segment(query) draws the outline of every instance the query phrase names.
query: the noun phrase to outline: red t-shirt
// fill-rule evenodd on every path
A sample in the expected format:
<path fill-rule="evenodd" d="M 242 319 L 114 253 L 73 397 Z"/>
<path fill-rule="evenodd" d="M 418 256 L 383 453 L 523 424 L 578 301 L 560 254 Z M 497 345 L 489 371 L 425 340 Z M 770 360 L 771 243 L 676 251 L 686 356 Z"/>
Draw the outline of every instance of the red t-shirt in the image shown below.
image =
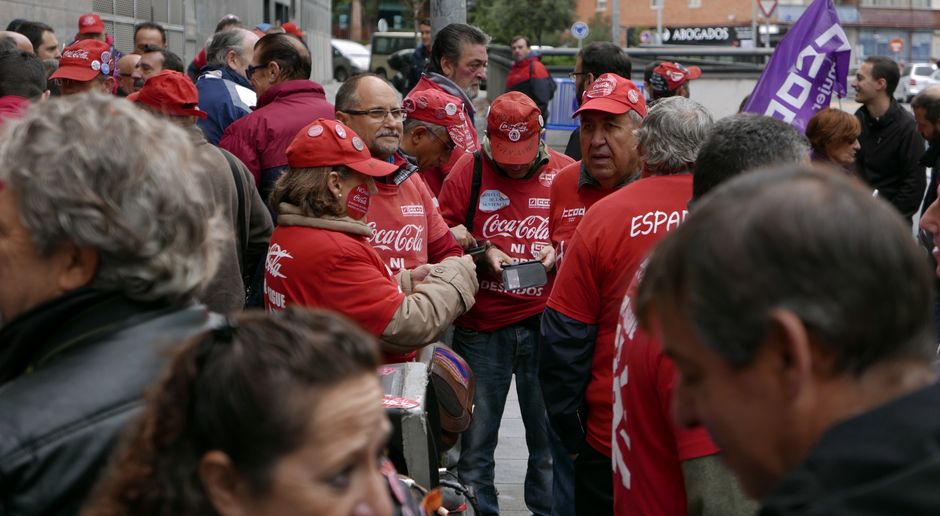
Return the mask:
<path fill-rule="evenodd" d="M 588 407 L 587 443 L 607 456 L 611 456 L 612 376 L 615 331 L 619 318 L 619 308 L 630 281 L 651 248 L 666 232 L 676 228 L 687 214 L 686 205 L 691 196 L 692 176 L 688 174 L 671 176 L 660 176 L 641 179 L 626 186 L 597 202 L 588 212 L 578 226 L 566 252 L 565 265 L 559 273 L 555 287 L 548 301 L 548 306 L 566 316 L 584 323 L 598 326 L 594 347 L 591 376 L 584 396 Z"/>
<path fill-rule="evenodd" d="M 429 244 L 443 238 L 450 238 L 449 228 L 442 217 L 427 186 L 419 176 L 413 174 L 399 185 L 376 182 L 377 193 L 372 196 L 367 216 L 368 224 L 374 230 L 370 243 L 392 272 L 396 274 L 403 269 L 410 269 L 429 263 L 437 263 L 449 256 L 460 256 L 462 252 L 458 245 L 449 246 L 441 252 L 439 256 L 429 256 Z"/>
<path fill-rule="evenodd" d="M 616 331 L 613 376 L 613 439 L 614 501 L 616 514 L 640 514 L 652 516 L 686 516 L 687 502 L 681 462 L 718 453 L 718 449 L 704 428 L 684 429 L 674 423 L 671 404 L 675 375 L 674 363 L 661 352 L 660 343 L 638 327 L 632 303 L 641 272 L 631 282 L 620 309 L 620 319 Z"/>
<path fill-rule="evenodd" d="M 483 171 L 479 198 L 471 232 L 480 242 L 489 240 L 516 261 L 535 260 L 540 249 L 550 244 L 548 230 L 549 201 L 550 187 L 556 171 L 572 160 L 568 157 L 550 150 L 550 161 L 538 172 L 528 179 L 512 179 L 501 175 L 491 168 L 487 159 L 483 159 Z M 542 311 L 554 279 L 554 273 L 549 273 L 547 285 L 516 291 L 505 291 L 500 277 L 482 277 L 474 308 L 455 322 L 456 325 L 478 331 L 492 331 L 521 321 Z M 443 216 L 450 226 L 464 223 L 469 204 L 474 162 L 473 154 L 466 154 L 456 164 L 446 179 L 439 198 Z"/>
<path fill-rule="evenodd" d="M 405 297 L 391 273 L 365 238 L 331 230 L 296 226 L 277 226 L 272 234 L 265 263 L 265 306 L 268 311 L 279 311 L 292 304 L 333 310 L 346 316 L 377 337 L 381 335 Z"/>
<path fill-rule="evenodd" d="M 436 166 L 422 172 L 422 176 L 430 190 L 434 196 L 439 196 L 441 192 L 445 178 L 461 157 L 465 153 L 455 149 L 446 165 Z M 423 76 L 411 91 L 411 93 L 423 91 L 429 89 L 436 89 L 443 92 L 448 93 L 448 92 L 432 81 Z M 464 111 L 468 121 L 472 127 L 473 116 L 469 110 L 473 108 L 464 104 Z M 479 149 L 479 141 L 475 130 L 471 130 L 474 145 L 474 149 Z"/>
<path fill-rule="evenodd" d="M 567 241 L 572 237 L 576 228 L 589 208 L 595 203 L 614 191 L 591 185 L 585 185 L 579 188 L 578 183 L 580 178 L 581 160 L 570 164 L 558 172 L 551 188 L 549 230 L 552 244 L 556 251 L 556 267 L 559 272 L 564 254 Z"/>

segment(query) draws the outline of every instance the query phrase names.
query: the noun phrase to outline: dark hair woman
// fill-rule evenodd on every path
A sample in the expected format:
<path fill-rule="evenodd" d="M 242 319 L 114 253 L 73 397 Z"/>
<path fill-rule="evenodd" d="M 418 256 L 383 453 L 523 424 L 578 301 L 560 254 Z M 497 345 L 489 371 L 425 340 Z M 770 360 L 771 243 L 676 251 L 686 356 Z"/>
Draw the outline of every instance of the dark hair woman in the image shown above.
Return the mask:
<path fill-rule="evenodd" d="M 382 391 L 375 369 L 379 360 L 374 339 L 343 318 L 332 313 L 290 308 L 278 314 L 243 312 L 223 326 L 193 338 L 179 350 L 163 382 L 150 393 L 142 418 L 134 425 L 85 515 L 300 515 L 387 515 L 392 513 L 388 485 L 381 471 L 381 457 L 391 427 L 382 408 Z"/>

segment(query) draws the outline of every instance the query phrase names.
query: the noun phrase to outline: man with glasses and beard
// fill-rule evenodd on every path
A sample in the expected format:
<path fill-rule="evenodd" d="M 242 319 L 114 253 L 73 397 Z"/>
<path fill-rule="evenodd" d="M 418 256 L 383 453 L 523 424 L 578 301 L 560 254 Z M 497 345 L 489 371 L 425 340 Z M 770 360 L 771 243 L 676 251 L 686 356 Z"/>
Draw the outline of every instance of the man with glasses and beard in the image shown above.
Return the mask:
<path fill-rule="evenodd" d="M 336 94 L 336 118 L 358 134 L 373 157 L 398 165 L 397 170 L 390 175 L 374 178 L 377 191 L 371 198 L 368 221 L 373 230 L 370 243 L 394 275 L 405 269 L 421 271 L 430 269 L 429 263 L 437 263 L 451 256 L 461 256 L 463 251 L 449 230 L 425 182 L 416 174 L 420 166 L 399 152 L 403 130 L 404 111 L 398 92 L 383 78 L 374 74 L 361 74 L 347 80 Z M 413 116 L 419 104 L 427 109 L 441 99 L 432 99 L 429 92 L 418 102 L 408 101 Z M 470 140 L 470 130 L 464 122 L 464 128 L 458 128 L 452 133 L 445 131 L 446 139 L 451 142 L 451 134 L 457 134 L 460 140 Z M 455 116 L 459 107 L 454 102 L 450 110 Z M 446 118 L 447 108 L 446 103 L 442 108 Z"/>

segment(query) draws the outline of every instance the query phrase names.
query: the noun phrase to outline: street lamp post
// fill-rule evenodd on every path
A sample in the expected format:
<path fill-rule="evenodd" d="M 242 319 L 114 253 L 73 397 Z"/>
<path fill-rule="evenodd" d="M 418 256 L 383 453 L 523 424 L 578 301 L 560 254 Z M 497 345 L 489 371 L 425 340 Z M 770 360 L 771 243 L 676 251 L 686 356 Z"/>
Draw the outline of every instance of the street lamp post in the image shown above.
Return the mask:
<path fill-rule="evenodd" d="M 655 41 L 656 45 L 663 45 L 663 40 L 662 36 L 663 32 L 663 23 L 662 19 L 664 4 L 664 0 L 651 0 L 651 9 L 656 10 L 656 15 L 657 27 Z"/>

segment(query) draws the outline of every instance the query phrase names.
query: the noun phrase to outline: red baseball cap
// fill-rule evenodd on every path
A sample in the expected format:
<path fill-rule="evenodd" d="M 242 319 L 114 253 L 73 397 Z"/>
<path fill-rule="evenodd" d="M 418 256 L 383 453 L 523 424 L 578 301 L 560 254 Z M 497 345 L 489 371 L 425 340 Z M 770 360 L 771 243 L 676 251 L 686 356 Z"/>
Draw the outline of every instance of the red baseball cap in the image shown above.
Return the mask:
<path fill-rule="evenodd" d="M 340 122 L 321 118 L 306 126 L 298 132 L 286 151 L 289 167 L 294 168 L 306 168 L 343 165 L 363 174 L 374 177 L 385 177 L 399 168 L 395 165 L 372 157 L 364 141 L 351 129 Z"/>
<path fill-rule="evenodd" d="M 701 77 L 701 69 L 696 66 L 685 67 L 677 63 L 671 62 L 663 62 L 654 69 L 650 77 L 650 83 L 651 89 L 657 93 L 665 93 L 674 91 L 687 82 Z"/>
<path fill-rule="evenodd" d="M 413 91 L 403 100 L 403 108 L 408 118 L 426 122 L 446 128 L 454 145 L 467 153 L 476 151 L 471 128 L 466 118 L 462 100 L 445 92 L 433 88 L 421 91 Z"/>
<path fill-rule="evenodd" d="M 305 37 L 304 36 L 304 32 L 300 30 L 299 26 L 292 22 L 285 23 L 281 26 L 286 33 L 293 34 L 301 38 Z"/>
<path fill-rule="evenodd" d="M 198 109 L 198 91 L 189 78 L 182 73 L 170 70 L 164 70 L 158 74 L 150 77 L 139 91 L 135 93 L 133 98 L 128 97 L 132 102 L 141 103 L 170 116 L 195 116 L 205 119 L 208 114 Z"/>
<path fill-rule="evenodd" d="M 80 15 L 78 23 L 78 30 L 79 34 L 97 34 L 105 32 L 105 27 L 104 23 L 99 15 L 91 13 Z"/>
<path fill-rule="evenodd" d="M 522 165 L 531 163 L 537 155 L 541 130 L 544 124 L 540 110 L 528 96 L 520 92 L 514 91 L 501 95 L 494 100 L 487 115 L 487 129 L 493 160 L 499 163 L 514 165 Z"/>
<path fill-rule="evenodd" d="M 646 116 L 647 108 L 644 96 L 637 86 L 630 80 L 612 73 L 606 73 L 599 76 L 591 85 L 590 89 L 583 94 L 581 107 L 573 113 L 572 117 L 576 116 L 585 110 L 595 110 L 619 115 L 632 110 L 636 112 L 642 117 Z"/>
<path fill-rule="evenodd" d="M 91 39 L 77 41 L 64 49 L 59 59 L 59 68 L 48 78 L 52 79 L 63 78 L 83 82 L 90 81 L 100 74 L 104 76 L 109 76 L 115 67 L 114 57 L 110 51 L 111 47 L 105 42 Z"/>

